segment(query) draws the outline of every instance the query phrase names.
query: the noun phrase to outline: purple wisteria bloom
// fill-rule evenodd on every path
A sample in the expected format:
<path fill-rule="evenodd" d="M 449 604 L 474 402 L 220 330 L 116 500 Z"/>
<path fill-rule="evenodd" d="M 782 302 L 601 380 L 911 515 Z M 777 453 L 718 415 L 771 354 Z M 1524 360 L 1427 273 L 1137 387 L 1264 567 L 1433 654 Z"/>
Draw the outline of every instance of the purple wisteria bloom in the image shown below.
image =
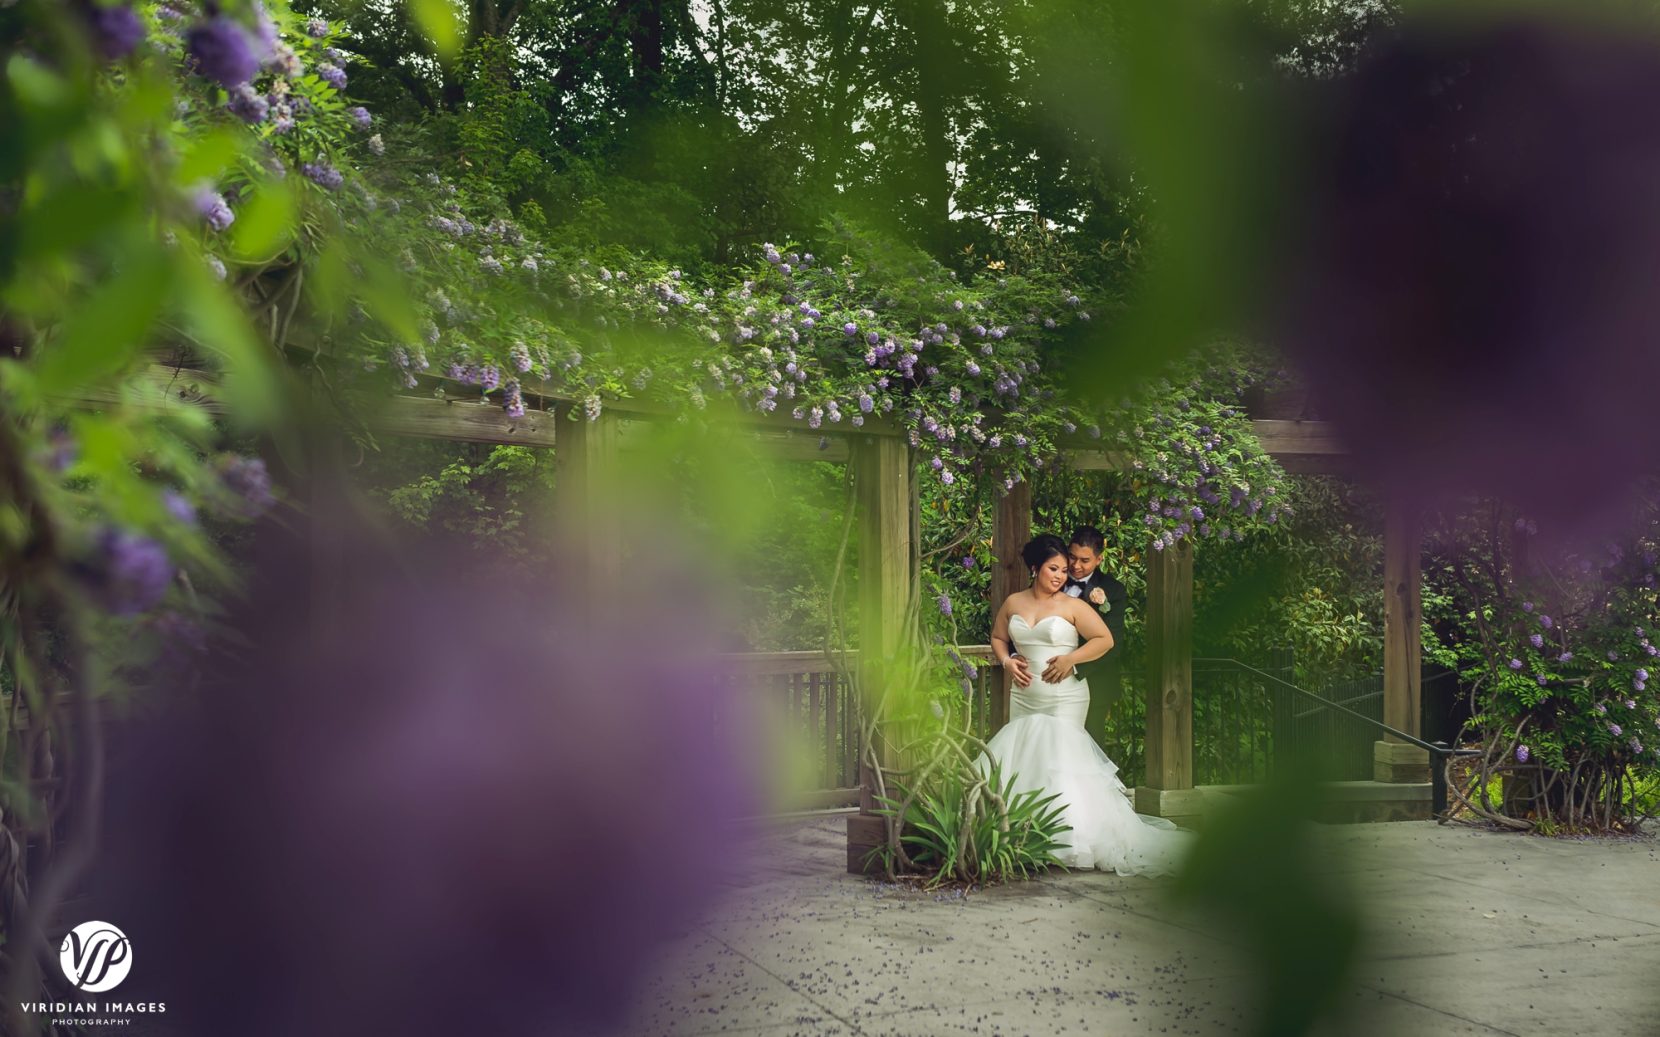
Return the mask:
<path fill-rule="evenodd" d="M 94 6 L 88 11 L 94 44 L 99 54 L 106 60 L 113 61 L 123 58 L 132 53 L 145 38 L 146 32 L 143 21 L 129 5 L 123 3 L 110 6 Z"/>
<path fill-rule="evenodd" d="M 302 164 L 302 173 L 309 179 L 328 190 L 338 190 L 343 184 L 344 179 L 342 173 L 326 161 L 320 160 L 314 163 L 310 162 Z"/>
<path fill-rule="evenodd" d="M 938 599 L 938 606 L 942 615 L 947 616 L 952 616 L 952 604 L 949 596 L 945 594 L 941 594 Z"/>
<path fill-rule="evenodd" d="M 223 231 L 234 222 L 235 217 L 223 195 L 209 187 L 205 186 L 198 189 L 195 199 L 195 209 L 214 231 Z"/>
<path fill-rule="evenodd" d="M 973 556 L 965 556 L 962 561 L 963 567 L 968 570 L 973 570 L 977 568 L 977 559 Z"/>
<path fill-rule="evenodd" d="M 1519 671 L 1523 669 L 1524 663 L 1518 658 L 1512 658 L 1509 662 L 1509 667 L 1514 671 Z"/>
<path fill-rule="evenodd" d="M 314 38 L 322 38 L 327 36 L 329 31 L 329 23 L 325 20 L 321 18 L 312 18 L 307 23 L 306 30 L 309 35 Z"/>
<path fill-rule="evenodd" d="M 188 499 L 176 491 L 169 489 L 163 492 L 163 504 L 169 515 L 182 525 L 194 526 L 198 520 L 195 507 Z"/>
<path fill-rule="evenodd" d="M 1548 615 L 1542 615 L 1540 618 L 1540 624 L 1546 629 L 1550 629 L 1554 626 L 1552 618 Z"/>
<path fill-rule="evenodd" d="M 228 455 L 220 460 L 218 467 L 223 484 L 239 499 L 241 512 L 248 517 L 256 515 L 275 503 L 269 474 L 263 459 Z"/>
<path fill-rule="evenodd" d="M 319 64 L 316 69 L 318 76 L 338 90 L 342 91 L 346 88 L 347 78 L 344 69 L 332 63 L 326 62 Z"/>
<path fill-rule="evenodd" d="M 269 113 L 269 102 L 246 82 L 230 89 L 227 109 L 239 118 L 251 124 L 263 123 Z"/>
<path fill-rule="evenodd" d="M 1525 745 L 1518 745 L 1515 754 L 1517 762 L 1526 764 L 1530 757 L 1530 749 Z"/>
<path fill-rule="evenodd" d="M 1529 636 L 1529 642 L 1535 649 L 1539 649 L 1543 647 L 1543 639 L 1542 635 L 1536 633 Z"/>
<path fill-rule="evenodd" d="M 119 615 L 130 615 L 146 611 L 163 598 L 173 577 L 173 569 L 164 546 L 140 534 L 108 527 L 101 533 L 98 546 L 101 564 L 100 596 L 108 610 Z"/>
<path fill-rule="evenodd" d="M 373 122 L 373 116 L 365 107 L 357 106 L 348 110 L 348 115 L 352 118 L 358 129 L 363 130 L 369 129 Z"/>
<path fill-rule="evenodd" d="M 186 46 L 197 72 L 228 89 L 249 81 L 258 70 L 259 62 L 254 51 L 254 41 L 242 26 L 224 14 L 198 22 L 187 33 Z"/>
<path fill-rule="evenodd" d="M 1607 726 L 1609 731 L 1613 736 L 1617 737 L 1623 734 L 1623 730 L 1619 724 L 1615 723 L 1611 723 Z"/>

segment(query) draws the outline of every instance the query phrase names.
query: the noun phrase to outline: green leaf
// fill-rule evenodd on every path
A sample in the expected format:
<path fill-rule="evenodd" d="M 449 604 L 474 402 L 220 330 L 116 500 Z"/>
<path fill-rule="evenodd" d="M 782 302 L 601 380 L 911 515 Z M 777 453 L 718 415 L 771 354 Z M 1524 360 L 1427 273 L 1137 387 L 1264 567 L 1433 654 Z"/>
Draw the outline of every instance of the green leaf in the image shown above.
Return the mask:
<path fill-rule="evenodd" d="M 278 378 L 269 349 L 250 324 L 247 314 L 225 286 L 216 282 L 205 268 L 192 272 L 187 278 L 180 301 L 180 318 L 201 347 L 216 355 L 222 378 L 219 396 L 232 420 L 248 428 L 272 424 L 282 413 Z"/>
<path fill-rule="evenodd" d="M 24 211 L 19 234 L 19 261 L 27 263 L 45 256 L 70 253 L 96 238 L 109 238 L 113 227 L 124 218 L 134 199 L 124 191 L 77 182 L 65 185 Z"/>
<path fill-rule="evenodd" d="M 292 236 L 296 205 L 293 190 L 284 183 L 266 181 L 257 184 L 246 202 L 239 208 L 231 237 L 234 255 L 248 261 L 266 260 L 286 245 Z"/>
<path fill-rule="evenodd" d="M 196 138 L 182 156 L 176 169 L 174 183 L 183 188 L 190 188 L 203 181 L 217 181 L 226 168 L 234 162 L 242 147 L 243 131 L 228 126 L 219 128 Z"/>
<path fill-rule="evenodd" d="M 459 49 L 461 38 L 461 29 L 455 6 L 448 0 L 412 0 L 411 7 L 419 30 L 430 40 L 441 59 L 447 61 L 453 58 Z"/>
<path fill-rule="evenodd" d="M 56 341 L 42 351 L 37 378 L 38 387 L 43 393 L 63 395 L 101 382 L 122 371 L 148 340 L 149 333 L 169 296 L 175 267 L 172 259 L 157 245 L 142 245 L 130 251 L 116 275 L 99 287 L 70 315 Z"/>

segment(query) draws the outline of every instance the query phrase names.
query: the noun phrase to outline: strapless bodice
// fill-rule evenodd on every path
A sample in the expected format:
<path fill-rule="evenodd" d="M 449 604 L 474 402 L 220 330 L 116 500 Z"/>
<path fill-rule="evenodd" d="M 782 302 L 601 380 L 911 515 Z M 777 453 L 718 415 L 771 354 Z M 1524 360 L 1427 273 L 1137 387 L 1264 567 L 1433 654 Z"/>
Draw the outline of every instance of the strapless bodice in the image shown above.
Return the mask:
<path fill-rule="evenodd" d="M 1019 654 L 1026 659 L 1032 683 L 1023 688 L 1017 685 L 1011 687 L 1010 719 L 1036 712 L 1066 718 L 1082 724 L 1088 708 L 1088 685 L 1074 674 L 1055 683 L 1044 682 L 1042 674 L 1050 658 L 1070 652 L 1080 644 L 1080 635 L 1075 625 L 1063 616 L 1045 616 L 1032 625 L 1016 613 L 1009 620 L 1010 638 Z"/>

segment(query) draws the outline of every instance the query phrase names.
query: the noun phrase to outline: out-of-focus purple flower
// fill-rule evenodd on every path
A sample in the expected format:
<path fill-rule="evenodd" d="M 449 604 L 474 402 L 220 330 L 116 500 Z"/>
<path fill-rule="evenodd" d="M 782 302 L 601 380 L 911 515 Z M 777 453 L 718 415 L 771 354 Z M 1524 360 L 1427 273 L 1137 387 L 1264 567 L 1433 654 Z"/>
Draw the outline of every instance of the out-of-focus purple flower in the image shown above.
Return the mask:
<path fill-rule="evenodd" d="M 369 129 L 373 122 L 373 116 L 365 107 L 357 106 L 348 110 L 348 115 L 352 118 L 358 129 L 363 130 Z"/>
<path fill-rule="evenodd" d="M 131 615 L 146 611 L 162 600 L 173 578 L 173 568 L 164 547 L 153 539 L 131 531 L 108 527 L 99 535 L 94 581 L 98 596 L 106 609 L 117 615 Z"/>
<path fill-rule="evenodd" d="M 222 260 L 210 253 L 204 255 L 204 261 L 216 278 L 218 280 L 222 282 L 226 280 L 228 272 Z"/>
<path fill-rule="evenodd" d="M 223 195 L 209 186 L 203 186 L 197 190 L 194 202 L 197 213 L 203 218 L 214 231 L 223 231 L 233 223 L 235 218 Z"/>
<path fill-rule="evenodd" d="M 1647 681 L 1649 677 L 1648 671 L 1644 668 L 1638 668 L 1634 675 L 1636 680 L 1641 681 Z"/>
<path fill-rule="evenodd" d="M 1546 675 L 1538 675 L 1535 682 L 1541 687 L 1547 686 L 1548 681 Z"/>
<path fill-rule="evenodd" d="M 126 2 L 107 6 L 93 3 L 87 11 L 94 43 L 98 52 L 105 60 L 114 61 L 125 57 L 134 51 L 145 38 L 146 30 L 142 19 Z"/>
<path fill-rule="evenodd" d="M 523 418 L 526 412 L 519 383 L 515 380 L 508 382 L 504 389 L 504 410 L 509 418 Z"/>
<path fill-rule="evenodd" d="M 977 559 L 973 556 L 965 556 L 962 561 L 963 567 L 968 570 L 973 570 L 977 568 Z"/>
<path fill-rule="evenodd" d="M 197 521 L 196 509 L 191 501 L 176 491 L 169 489 L 163 492 L 163 503 L 166 510 L 175 520 L 184 525 L 191 526 L 195 525 Z"/>
<path fill-rule="evenodd" d="M 252 0 L 250 5 L 253 17 L 253 37 L 258 46 L 258 57 L 262 62 L 268 60 L 274 53 L 280 42 L 280 36 L 278 28 L 262 0 Z"/>
<path fill-rule="evenodd" d="M 1608 729 L 1611 734 L 1616 737 L 1620 736 L 1623 732 L 1622 727 L 1616 723 L 1608 723 Z"/>
<path fill-rule="evenodd" d="M 324 19 L 315 17 L 308 20 L 306 27 L 306 31 L 311 37 L 320 39 L 326 37 L 329 32 L 329 23 Z"/>
<path fill-rule="evenodd" d="M 1518 745 L 1515 753 L 1515 757 L 1518 763 L 1527 763 L 1530 757 L 1530 751 L 1527 745 Z"/>
<path fill-rule="evenodd" d="M 316 161 L 302 164 L 302 172 L 306 177 L 327 190 L 338 190 L 343 184 L 344 178 L 342 173 L 325 160 Z"/>
<path fill-rule="evenodd" d="M 1542 648 L 1544 643 L 1542 635 L 1535 633 L 1529 636 L 1529 643 L 1536 649 Z"/>
<path fill-rule="evenodd" d="M 264 59 L 263 66 L 268 70 L 286 79 L 296 79 L 304 70 L 300 57 L 289 44 L 279 41 L 271 50 L 269 56 Z"/>
<path fill-rule="evenodd" d="M 1568 663 L 1572 661 L 1574 657 L 1574 653 L 1570 651 L 1563 651 L 1558 657 L 1558 663 Z"/>
<path fill-rule="evenodd" d="M 122 725 L 97 873 L 89 884 L 98 907 L 151 934 L 148 978 L 178 997 L 167 1016 L 180 1037 L 276 1037 L 299 1030 L 313 1037 L 344 1037 L 373 1030 L 423 1037 L 466 1031 L 620 1032 L 660 949 L 708 911 L 749 852 L 724 827 L 761 809 L 747 761 L 758 757 L 734 679 L 712 650 L 720 624 L 675 620 L 664 642 L 643 653 L 611 624 L 589 624 L 581 608 L 507 564 L 459 547 L 420 553 L 442 561 L 444 573 L 418 580 L 370 534 L 357 532 L 345 545 L 354 568 L 327 636 L 317 637 L 302 544 L 262 564 L 251 603 L 231 617 L 247 648 L 210 661 L 201 692 L 153 725 Z M 534 804 L 551 789 L 574 787 L 597 769 L 613 768 L 603 807 L 538 812 Z M 183 831 L 202 871 L 189 875 L 153 851 L 157 832 Z M 666 597 L 709 617 L 696 576 L 669 576 Z M 237 912 L 189 911 L 187 905 L 203 895 L 236 900 Z M 461 680 L 480 654 L 495 661 L 488 681 Z M 696 739 L 680 737 L 709 715 L 724 718 L 720 728 Z M 434 963 L 443 961 L 443 986 L 467 997 L 432 997 Z M 355 959 L 352 990 L 336 999 L 338 969 Z M 618 856 L 611 862 L 579 850 L 595 839 Z M 235 945 L 192 963 L 189 947 Z M 235 980 L 281 972 L 282 984 Z M 662 875 L 662 852 L 672 845 L 675 866 Z M 537 625 L 566 634 L 536 641 Z M 251 926 L 259 940 L 236 939 Z"/>
<path fill-rule="evenodd" d="M 1514 671 L 1520 671 L 1524 666 L 1523 661 L 1518 658 L 1512 658 L 1509 662 L 1509 667 Z"/>
<path fill-rule="evenodd" d="M 198 22 L 187 32 L 186 45 L 196 70 L 201 74 L 228 89 L 248 82 L 258 71 L 259 61 L 255 54 L 255 44 L 245 29 L 226 15 L 217 15 Z"/>
<path fill-rule="evenodd" d="M 1530 601 L 1523 601 L 1521 605 L 1524 612 L 1531 613 L 1534 607 L 1533 603 Z"/>
<path fill-rule="evenodd" d="M 347 77 L 344 69 L 332 63 L 325 62 L 317 64 L 316 71 L 319 77 L 331 85 L 337 90 L 343 91 L 346 87 Z"/>
<path fill-rule="evenodd" d="M 1540 620 L 1540 625 L 1546 629 L 1552 629 L 1554 625 L 1552 618 L 1548 615 L 1541 615 Z"/>
<path fill-rule="evenodd" d="M 948 617 L 952 615 L 952 603 L 950 597 L 946 594 L 941 594 L 937 600 L 938 607 L 941 614 Z"/>
<path fill-rule="evenodd" d="M 236 499 L 235 510 L 245 517 L 253 517 L 270 507 L 275 502 L 270 477 L 263 458 L 225 455 L 219 459 L 217 466 L 222 482 Z"/>
<path fill-rule="evenodd" d="M 1562 20 L 1529 11 L 1476 20 L 1404 19 L 1340 84 L 1327 120 L 1310 136 L 1312 161 L 1297 197 L 1305 231 L 1297 259 L 1284 265 L 1291 321 L 1284 339 L 1301 359 L 1323 409 L 1340 426 L 1358 464 L 1392 489 L 1421 496 L 1493 491 L 1539 519 L 1595 520 L 1652 460 L 1646 421 L 1650 388 L 1660 382 L 1660 351 L 1629 348 L 1660 331 L 1660 296 L 1640 279 L 1602 277 L 1593 272 L 1660 268 L 1660 214 L 1646 189 L 1660 169 L 1660 54 L 1646 37 L 1607 20 Z M 1563 342 L 1573 342 L 1575 378 L 1560 379 Z"/>

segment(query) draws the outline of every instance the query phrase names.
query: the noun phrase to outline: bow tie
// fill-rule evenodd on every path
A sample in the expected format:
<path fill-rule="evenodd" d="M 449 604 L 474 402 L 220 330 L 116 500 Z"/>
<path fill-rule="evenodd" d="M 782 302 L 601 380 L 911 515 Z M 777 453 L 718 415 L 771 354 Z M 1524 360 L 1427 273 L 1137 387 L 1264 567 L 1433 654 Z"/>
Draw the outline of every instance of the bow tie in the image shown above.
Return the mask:
<path fill-rule="evenodd" d="M 1080 580 L 1069 578 L 1066 585 L 1069 587 L 1073 586 L 1082 587 L 1087 585 L 1087 581 Z"/>

